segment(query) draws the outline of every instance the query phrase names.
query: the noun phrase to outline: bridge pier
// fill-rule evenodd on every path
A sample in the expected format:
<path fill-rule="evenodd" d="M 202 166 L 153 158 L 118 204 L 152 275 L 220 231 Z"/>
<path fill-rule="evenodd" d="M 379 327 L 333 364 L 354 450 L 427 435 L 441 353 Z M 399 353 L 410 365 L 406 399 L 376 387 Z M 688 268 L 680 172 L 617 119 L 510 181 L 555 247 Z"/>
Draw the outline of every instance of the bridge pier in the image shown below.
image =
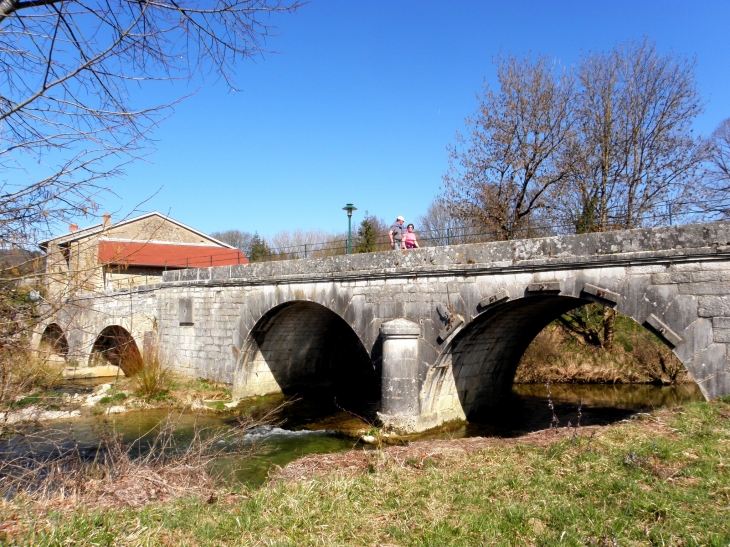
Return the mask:
<path fill-rule="evenodd" d="M 403 433 L 413 431 L 420 416 L 420 384 L 418 370 L 419 358 L 418 353 L 419 339 L 421 335 L 420 325 L 405 319 L 397 319 L 383 322 L 380 329 L 383 344 L 382 355 L 382 373 L 381 410 L 377 415 L 385 429 Z"/>

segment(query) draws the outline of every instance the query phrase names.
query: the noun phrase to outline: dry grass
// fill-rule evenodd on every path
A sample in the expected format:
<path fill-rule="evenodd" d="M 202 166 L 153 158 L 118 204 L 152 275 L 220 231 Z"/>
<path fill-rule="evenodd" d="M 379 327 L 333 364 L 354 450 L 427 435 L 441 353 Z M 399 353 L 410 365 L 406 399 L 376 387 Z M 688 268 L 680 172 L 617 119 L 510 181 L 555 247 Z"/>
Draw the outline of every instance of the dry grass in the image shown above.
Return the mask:
<path fill-rule="evenodd" d="M 172 376 L 168 366 L 162 357 L 156 352 L 147 355 L 137 357 L 130 365 L 130 370 L 134 371 L 133 376 L 137 394 L 146 399 L 150 399 L 164 397 L 169 391 L 172 381 Z"/>
<path fill-rule="evenodd" d="M 0 352 L 0 438 L 16 433 L 19 429 L 19 425 L 13 420 L 13 414 L 21 410 L 27 404 L 45 404 L 45 398 L 44 394 L 61 382 L 64 363 L 46 354 L 39 354 L 29 351 L 16 350 L 12 351 L 7 350 Z"/>
<path fill-rule="evenodd" d="M 0 496 L 6 499 L 16 499 L 21 503 L 30 503 L 43 510 L 75 507 L 82 504 L 91 507 L 142 507 L 153 501 L 166 501 L 182 496 L 205 497 L 215 494 L 217 477 L 210 473 L 210 464 L 218 457 L 231 455 L 230 445 L 238 446 L 237 440 L 259 422 L 241 421 L 237 427 L 216 430 L 196 428 L 192 438 L 182 445 L 177 442 L 174 434 L 179 425 L 180 413 L 170 413 L 160 427 L 150 444 L 142 449 L 143 437 L 126 444 L 107 422 L 100 423 L 100 443 L 93 459 L 86 458 L 76 450 L 54 452 L 42 458 L 28 452 L 20 456 L 0 455 Z M 251 456 L 254 449 L 249 446 L 233 453 L 242 458 Z M 46 431 L 45 439 L 52 437 L 52 432 Z"/>
<path fill-rule="evenodd" d="M 465 456 L 477 453 L 488 448 L 506 447 L 521 444 L 544 448 L 557 441 L 569 438 L 576 432 L 573 428 L 561 428 L 534 432 L 518 438 L 484 437 L 476 437 L 448 440 L 432 440 L 412 442 L 404 445 L 384 446 L 376 450 L 354 450 L 342 453 L 307 455 L 273 471 L 271 477 L 272 482 L 286 482 L 311 480 L 332 475 L 339 477 L 352 477 L 365 473 L 382 473 L 395 468 L 406 468 L 421 469 L 437 464 L 451 467 L 463 465 Z M 581 434 L 588 436 L 595 435 L 601 428 L 597 426 L 581 427 Z"/>
<path fill-rule="evenodd" d="M 65 364 L 47 353 L 36 353 L 29 350 L 9 350 L 0 352 L 0 408 L 12 403 L 22 396 L 36 390 L 49 390 L 62 380 L 62 372 Z"/>
<path fill-rule="evenodd" d="M 79 505 L 100 508 L 142 507 L 152 502 L 162 502 L 181 497 L 207 498 L 215 495 L 222 479 L 219 473 L 213 473 L 211 465 L 220 456 L 242 461 L 255 455 L 260 447 L 242 439 L 251 429 L 264 425 L 279 425 L 281 410 L 291 402 L 286 402 L 255 414 L 238 417 L 235 426 L 216 428 L 194 428 L 192 438 L 185 436 L 178 442 L 175 432 L 180 429 L 180 419 L 189 409 L 168 412 L 167 417 L 152 430 L 144 433 L 134 441 L 125 443 L 112 424 L 104 420 L 99 422 L 99 444 L 92 459 L 75 449 L 63 450 L 55 439 L 66 438 L 50 428 L 40 432 L 26 432 L 16 438 L 25 446 L 44 445 L 43 456 L 37 456 L 34 450 L 13 450 L 13 443 L 5 443 L 6 453 L 0 452 L 0 498 L 33 505 L 38 510 L 73 508 Z"/>
<path fill-rule="evenodd" d="M 515 378 L 515 383 L 636 383 L 659 383 L 666 384 L 688 382 L 689 377 L 685 368 L 672 352 L 645 329 L 637 325 L 633 327 L 624 325 L 617 333 L 613 350 L 609 351 L 596 347 L 578 343 L 556 324 L 552 324 L 538 334 L 526 351 L 517 370 Z"/>

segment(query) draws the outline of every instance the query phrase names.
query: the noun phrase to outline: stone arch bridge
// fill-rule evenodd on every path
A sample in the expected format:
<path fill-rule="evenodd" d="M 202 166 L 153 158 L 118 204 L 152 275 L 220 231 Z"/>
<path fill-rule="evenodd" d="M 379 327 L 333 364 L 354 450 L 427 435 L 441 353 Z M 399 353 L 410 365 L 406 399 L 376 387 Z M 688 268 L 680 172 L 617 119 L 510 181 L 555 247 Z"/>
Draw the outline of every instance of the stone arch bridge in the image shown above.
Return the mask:
<path fill-rule="evenodd" d="M 380 393 L 380 418 L 385 426 L 400 432 L 422 431 L 450 420 L 467 418 L 494 404 L 510 389 L 520 357 L 540 330 L 565 311 L 593 301 L 608 306 L 653 330 L 677 355 L 708 399 L 730 393 L 730 223 L 714 223 L 455 246 L 165 272 L 162 283 L 122 292 L 91 295 L 71 301 L 41 327 L 63 333 L 69 359 L 86 363 L 99 351 L 108 351 L 109 341 L 98 343 L 103 332 L 126 332 L 140 349 L 156 346 L 172 368 L 189 375 L 232 383 L 234 398 L 337 385 L 354 395 L 368 391 Z"/>

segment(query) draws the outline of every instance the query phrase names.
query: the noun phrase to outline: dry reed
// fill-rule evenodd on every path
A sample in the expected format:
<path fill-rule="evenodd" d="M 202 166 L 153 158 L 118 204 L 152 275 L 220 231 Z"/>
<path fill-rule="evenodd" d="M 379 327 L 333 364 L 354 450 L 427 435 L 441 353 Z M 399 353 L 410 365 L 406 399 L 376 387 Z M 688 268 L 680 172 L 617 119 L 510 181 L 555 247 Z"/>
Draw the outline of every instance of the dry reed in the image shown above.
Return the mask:
<path fill-rule="evenodd" d="M 176 438 L 175 433 L 182 413 L 169 413 L 149 443 L 145 435 L 127 444 L 108 422 L 100 423 L 100 441 L 93 458 L 75 448 L 63 451 L 60 447 L 42 457 L 31 451 L 15 456 L 9 451 L 0 455 L 0 495 L 7 499 L 16 498 L 21 501 L 31 502 L 37 507 L 57 507 L 82 505 L 112 507 L 141 507 L 152 501 L 164 501 L 183 496 L 207 497 L 214 494 L 218 478 L 211 470 L 210 464 L 217 458 L 234 454 L 240 458 L 250 457 L 258 447 L 241 441 L 246 432 L 272 418 L 273 414 L 257 420 L 241 419 L 236 427 L 226 429 L 194 428 L 193 438 L 182 444 Z M 52 437 L 51 431 L 46 431 L 45 439 Z"/>

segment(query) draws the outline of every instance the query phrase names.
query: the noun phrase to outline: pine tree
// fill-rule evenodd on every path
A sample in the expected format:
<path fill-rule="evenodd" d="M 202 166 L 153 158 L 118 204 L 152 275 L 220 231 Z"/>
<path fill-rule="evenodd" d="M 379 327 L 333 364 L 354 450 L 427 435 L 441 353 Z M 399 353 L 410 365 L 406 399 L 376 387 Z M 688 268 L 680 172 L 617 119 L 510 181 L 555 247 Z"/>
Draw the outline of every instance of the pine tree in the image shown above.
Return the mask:
<path fill-rule="evenodd" d="M 374 224 L 369 216 L 366 216 L 361 222 L 357 232 L 355 249 L 354 250 L 355 253 L 365 253 L 377 251 L 377 233 Z"/>
<path fill-rule="evenodd" d="M 259 262 L 266 261 L 271 259 L 271 250 L 264 239 L 259 236 L 257 232 L 256 232 L 251 240 L 251 247 L 249 259 L 250 262 Z"/>

